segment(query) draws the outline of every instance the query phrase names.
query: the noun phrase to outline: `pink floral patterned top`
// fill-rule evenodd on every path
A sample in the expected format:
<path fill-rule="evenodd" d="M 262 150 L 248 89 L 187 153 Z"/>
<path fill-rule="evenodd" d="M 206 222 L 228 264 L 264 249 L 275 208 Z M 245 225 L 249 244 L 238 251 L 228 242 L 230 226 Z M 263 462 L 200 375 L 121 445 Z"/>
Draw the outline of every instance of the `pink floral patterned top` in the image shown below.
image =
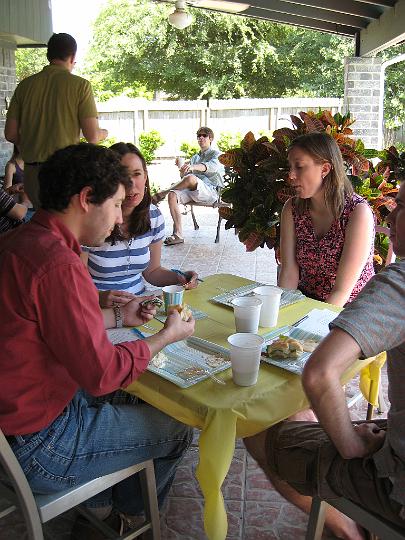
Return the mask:
<path fill-rule="evenodd" d="M 361 196 L 355 194 L 346 197 L 344 208 L 340 218 L 335 220 L 326 235 L 322 238 L 318 239 L 315 234 L 311 217 L 308 209 L 299 215 L 295 207 L 294 198 L 292 202 L 292 213 L 295 227 L 296 239 L 296 258 L 299 268 L 299 281 L 298 288 L 307 296 L 323 301 L 328 297 L 335 283 L 339 262 L 344 246 L 346 229 L 351 213 L 358 204 L 368 204 Z M 348 302 L 352 301 L 374 274 L 373 261 L 374 246 L 372 241 L 372 247 L 368 259 L 350 296 Z"/>

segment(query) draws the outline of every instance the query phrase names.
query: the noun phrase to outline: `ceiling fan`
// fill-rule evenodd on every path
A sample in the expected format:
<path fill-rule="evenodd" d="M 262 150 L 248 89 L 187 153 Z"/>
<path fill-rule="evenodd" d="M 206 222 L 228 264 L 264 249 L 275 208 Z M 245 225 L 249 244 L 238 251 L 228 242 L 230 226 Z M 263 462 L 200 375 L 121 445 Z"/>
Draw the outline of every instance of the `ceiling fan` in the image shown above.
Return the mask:
<path fill-rule="evenodd" d="M 178 29 L 183 29 L 189 26 L 193 21 L 191 14 L 186 11 L 186 6 L 198 7 L 236 14 L 244 11 L 249 7 L 249 4 L 238 3 L 225 0 L 176 0 L 175 5 L 175 9 L 173 13 L 169 14 L 168 19 L 171 25 Z"/>

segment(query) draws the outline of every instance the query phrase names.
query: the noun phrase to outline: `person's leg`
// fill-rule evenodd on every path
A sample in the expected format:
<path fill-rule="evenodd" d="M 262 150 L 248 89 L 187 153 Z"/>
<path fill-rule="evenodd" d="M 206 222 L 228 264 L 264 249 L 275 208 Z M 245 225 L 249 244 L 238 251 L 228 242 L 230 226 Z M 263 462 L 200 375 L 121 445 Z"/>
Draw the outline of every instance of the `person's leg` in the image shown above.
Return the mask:
<path fill-rule="evenodd" d="M 317 424 L 301 422 L 284 422 L 254 436 L 244 439 L 245 447 L 263 470 L 275 488 L 283 497 L 306 513 L 310 512 L 312 501 L 312 495 L 317 494 L 317 473 L 318 449 L 327 444 L 331 444 L 326 435 Z M 326 512 L 326 526 L 339 538 L 350 540 L 363 540 L 365 536 L 361 528 L 349 518 L 331 507 Z M 292 479 L 301 485 L 299 491 L 288 483 L 292 483 Z M 298 431 L 301 425 L 306 427 L 305 435 Z M 277 456 L 279 463 L 275 466 L 273 456 Z M 282 433 L 287 428 L 287 434 Z M 271 452 L 273 457 L 268 457 Z M 304 495 L 300 491 L 308 493 Z M 305 446 L 301 447 L 304 441 Z"/>
<path fill-rule="evenodd" d="M 173 235 L 177 235 L 180 238 L 184 238 L 183 234 L 182 223 L 182 219 L 177 195 L 175 191 L 170 191 L 168 195 L 168 201 L 170 213 L 173 221 Z"/>
<path fill-rule="evenodd" d="M 175 473 L 175 469 L 191 442 L 192 434 L 191 429 L 144 403 L 133 403 L 132 396 L 115 394 L 110 402 L 100 403 L 87 396 L 82 392 L 78 392 L 63 414 L 46 429 L 12 446 L 34 492 L 41 493 L 52 493 L 113 472 L 148 459 L 154 459 L 157 490 L 160 505 L 170 487 Z M 143 506 L 138 477 L 133 477 L 87 501 L 87 505 L 92 508 L 115 506 L 119 511 L 133 515 L 141 513 Z"/>
<path fill-rule="evenodd" d="M 181 180 L 173 184 L 166 190 L 162 190 L 152 197 L 152 201 L 154 204 L 158 203 L 164 199 L 168 195 L 170 191 L 175 190 L 188 190 L 192 191 L 197 188 L 198 180 L 196 176 L 192 174 L 187 174 L 189 175 L 184 176 Z"/>

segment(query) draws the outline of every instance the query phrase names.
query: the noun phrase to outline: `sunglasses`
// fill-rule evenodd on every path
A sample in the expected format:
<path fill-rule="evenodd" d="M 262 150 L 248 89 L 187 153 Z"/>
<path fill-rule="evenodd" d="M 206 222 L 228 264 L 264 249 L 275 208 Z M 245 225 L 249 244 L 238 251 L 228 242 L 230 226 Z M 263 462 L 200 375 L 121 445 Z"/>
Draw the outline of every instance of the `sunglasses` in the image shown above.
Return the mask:
<path fill-rule="evenodd" d="M 201 137 L 208 137 L 210 136 L 206 133 L 198 133 L 197 135 L 197 139 Z"/>

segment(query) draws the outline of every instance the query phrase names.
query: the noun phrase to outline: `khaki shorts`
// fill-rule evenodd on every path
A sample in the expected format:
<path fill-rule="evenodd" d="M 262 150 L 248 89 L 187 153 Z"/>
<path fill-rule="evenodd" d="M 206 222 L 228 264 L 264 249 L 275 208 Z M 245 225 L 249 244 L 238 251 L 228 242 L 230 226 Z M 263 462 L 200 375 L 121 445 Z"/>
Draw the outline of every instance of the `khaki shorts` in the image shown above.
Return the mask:
<path fill-rule="evenodd" d="M 198 178 L 197 186 L 197 190 L 170 190 L 176 193 L 177 201 L 182 204 L 186 204 L 191 201 L 199 203 L 208 204 L 213 204 L 217 201 L 218 197 L 217 192 L 214 187 L 211 187 L 202 180 Z"/>
<path fill-rule="evenodd" d="M 379 478 L 373 459 L 369 457 L 365 458 L 345 459 L 341 457 L 325 432 L 318 423 L 308 422 L 282 422 L 269 429 L 266 440 L 266 453 L 268 466 L 278 477 L 285 481 L 301 494 L 311 496 L 318 495 L 322 498 L 335 498 L 343 496 L 365 508 L 393 522 L 405 527 L 405 520 L 399 516 L 403 506 L 389 498 L 392 488 L 391 481 L 387 478 Z M 387 420 L 373 420 L 382 429 L 386 429 Z"/>

